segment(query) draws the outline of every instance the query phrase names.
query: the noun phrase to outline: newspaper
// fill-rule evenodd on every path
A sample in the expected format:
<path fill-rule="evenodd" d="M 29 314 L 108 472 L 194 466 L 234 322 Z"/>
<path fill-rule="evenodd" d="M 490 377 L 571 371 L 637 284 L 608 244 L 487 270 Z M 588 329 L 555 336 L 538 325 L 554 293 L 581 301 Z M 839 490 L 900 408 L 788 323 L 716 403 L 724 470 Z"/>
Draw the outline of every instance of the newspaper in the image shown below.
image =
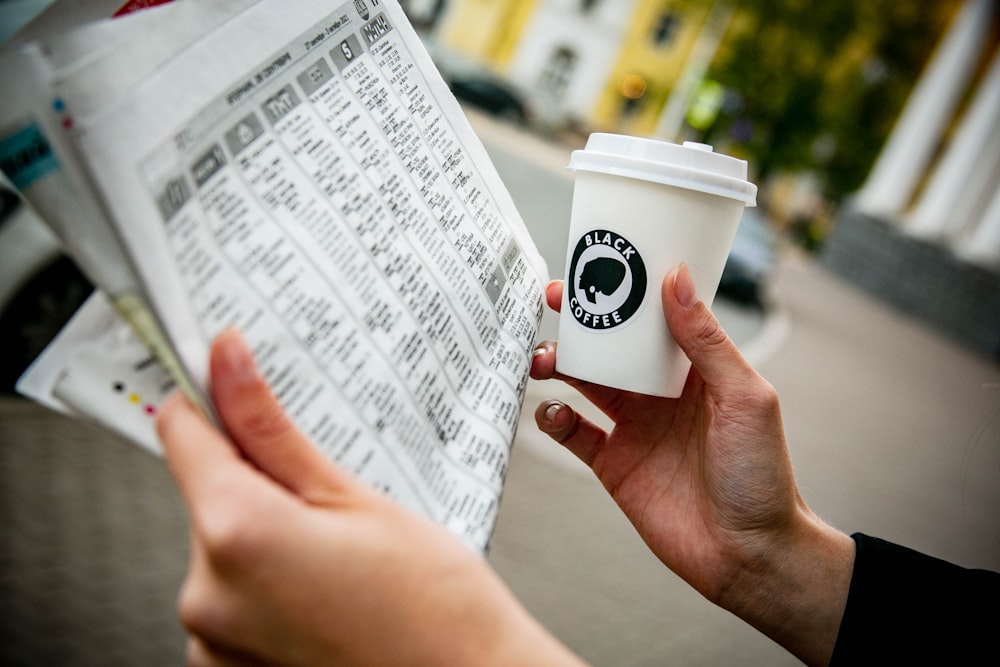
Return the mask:
<path fill-rule="evenodd" d="M 227 326 L 243 331 L 268 381 L 295 422 L 323 452 L 396 501 L 439 522 L 476 549 L 485 550 L 492 533 L 542 311 L 546 268 L 495 169 L 395 0 L 260 2 L 232 7 L 231 15 L 184 44 L 192 14 L 158 25 L 180 48 L 150 45 L 150 36 L 124 39 L 72 68 L 56 68 L 49 82 L 86 182 L 125 255 L 143 302 L 177 362 L 176 373 L 210 413 L 206 374 L 209 343 Z M 102 365 L 92 349 L 86 356 L 49 355 L 63 366 L 62 404 L 85 415 L 99 412 L 66 388 L 94 376 L 77 364 Z M 66 245 L 71 254 L 77 242 L 69 233 Z"/>
<path fill-rule="evenodd" d="M 0 166 L 66 247 L 87 278 L 107 293 L 113 306 L 140 336 L 143 343 L 189 388 L 177 366 L 177 360 L 144 299 L 131 265 L 80 161 L 72 132 L 72 118 L 65 113 L 65 101 L 53 90 L 56 81 L 77 83 L 76 72 L 85 66 L 90 72 L 102 72 L 102 85 L 82 88 L 75 98 L 74 110 L 84 114 L 97 101 L 122 95 L 177 51 L 256 0 L 217 0 L 211 4 L 179 2 L 120 21 L 85 22 L 74 29 L 51 34 L 51 24 L 40 19 L 13 38 L 16 48 L 6 48 L 0 59 L 0 85 L 6 103 L 0 108 Z M 107 3 L 101 2 L 57 3 L 49 12 L 91 14 Z M 123 61 L 117 57 L 130 44 L 132 51 L 142 51 L 142 57 Z M 157 40 L 149 46 L 148 35 L 155 29 Z M 93 100 L 87 96 L 91 90 L 102 92 Z M 33 40 L 23 37 L 38 32 Z M 40 22 L 49 27 L 35 27 Z"/>
<path fill-rule="evenodd" d="M 117 312 L 106 293 L 98 289 L 84 304 L 18 382 L 18 391 L 49 408 L 71 416 L 87 419 L 131 441 L 151 453 L 162 454 L 155 428 L 155 419 L 158 407 L 177 386 L 172 376 Z"/>

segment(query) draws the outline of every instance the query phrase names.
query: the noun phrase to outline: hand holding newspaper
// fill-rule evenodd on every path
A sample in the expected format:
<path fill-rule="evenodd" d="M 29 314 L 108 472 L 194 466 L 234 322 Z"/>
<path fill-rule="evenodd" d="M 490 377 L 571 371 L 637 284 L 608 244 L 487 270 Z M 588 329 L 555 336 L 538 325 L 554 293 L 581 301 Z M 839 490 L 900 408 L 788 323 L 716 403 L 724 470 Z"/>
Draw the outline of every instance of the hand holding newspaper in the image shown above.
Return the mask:
<path fill-rule="evenodd" d="M 31 87 L 18 84 L 19 109 L 0 112 L 0 160 L 11 179 L 52 225 L 94 282 L 115 302 L 129 297 L 121 313 L 210 414 L 206 391 L 208 345 L 227 326 L 241 329 L 271 385 L 292 418 L 323 452 L 403 505 L 433 518 L 475 548 L 485 549 L 493 529 L 541 314 L 546 268 L 479 141 L 394 0 L 314 1 L 244 0 L 204 3 L 178 2 L 41 40 L 4 55 L 5 89 L 19 72 L 32 71 Z M 152 393 L 166 391 L 163 374 L 151 376 L 141 347 L 121 346 L 122 331 L 111 326 L 103 296 L 95 296 L 22 380 L 21 389 L 39 399 L 117 426 L 100 387 L 84 387 L 114 380 L 115 371 L 141 368 Z M 43 161 L 29 159 L 23 150 L 25 135 L 51 148 Z M 144 429 L 117 425 L 118 430 L 149 443 L 149 419 Z M 61 209 L 44 211 L 54 189 L 64 198 Z M 67 211 L 87 212 L 85 225 Z"/>

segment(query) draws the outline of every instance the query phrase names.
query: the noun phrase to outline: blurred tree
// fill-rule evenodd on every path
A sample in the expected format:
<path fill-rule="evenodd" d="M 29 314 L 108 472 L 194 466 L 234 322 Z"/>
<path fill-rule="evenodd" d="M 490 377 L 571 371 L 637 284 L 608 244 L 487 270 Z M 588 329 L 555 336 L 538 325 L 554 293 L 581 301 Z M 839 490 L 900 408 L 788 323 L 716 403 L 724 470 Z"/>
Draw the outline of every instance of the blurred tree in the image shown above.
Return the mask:
<path fill-rule="evenodd" d="M 730 90 L 732 99 L 705 133 L 704 140 L 746 155 L 756 166 L 761 183 L 776 170 L 816 170 L 822 174 L 826 196 L 835 202 L 859 188 L 906 100 L 908 94 L 961 0 L 950 0 L 928 3 L 917 0 L 839 0 L 832 2 L 801 0 L 731 0 L 738 10 L 730 32 L 707 75 Z"/>

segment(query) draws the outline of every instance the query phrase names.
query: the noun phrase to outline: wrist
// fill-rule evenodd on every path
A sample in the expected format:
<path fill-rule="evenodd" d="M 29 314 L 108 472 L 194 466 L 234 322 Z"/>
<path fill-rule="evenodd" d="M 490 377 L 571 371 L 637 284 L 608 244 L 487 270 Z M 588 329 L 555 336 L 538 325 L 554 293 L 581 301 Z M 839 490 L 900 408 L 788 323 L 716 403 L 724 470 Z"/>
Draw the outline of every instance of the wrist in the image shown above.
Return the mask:
<path fill-rule="evenodd" d="M 790 521 L 788 526 L 760 541 L 757 547 L 747 551 L 732 584 L 719 600 L 719 604 L 750 624 L 808 664 L 827 664 L 832 654 L 846 602 L 853 568 L 855 546 L 851 538 L 823 521 L 803 505 Z"/>

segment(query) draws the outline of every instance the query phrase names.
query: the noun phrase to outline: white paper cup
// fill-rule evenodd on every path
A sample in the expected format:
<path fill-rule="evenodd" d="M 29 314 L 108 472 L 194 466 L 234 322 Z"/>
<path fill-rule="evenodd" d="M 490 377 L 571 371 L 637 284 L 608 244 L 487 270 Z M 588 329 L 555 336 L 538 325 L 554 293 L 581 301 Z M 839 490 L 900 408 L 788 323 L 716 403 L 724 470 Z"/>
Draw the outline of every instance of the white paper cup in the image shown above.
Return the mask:
<path fill-rule="evenodd" d="M 573 151 L 569 168 L 576 171 L 563 299 L 558 334 L 557 370 L 565 375 L 624 390 L 665 397 L 679 397 L 691 365 L 666 328 L 661 301 L 661 285 L 666 273 L 684 261 L 689 267 L 699 297 L 711 305 L 744 207 L 755 205 L 757 186 L 747 181 L 747 162 L 712 152 L 712 147 L 686 141 L 683 146 L 649 139 L 600 133 L 591 135 L 584 150 Z"/>

